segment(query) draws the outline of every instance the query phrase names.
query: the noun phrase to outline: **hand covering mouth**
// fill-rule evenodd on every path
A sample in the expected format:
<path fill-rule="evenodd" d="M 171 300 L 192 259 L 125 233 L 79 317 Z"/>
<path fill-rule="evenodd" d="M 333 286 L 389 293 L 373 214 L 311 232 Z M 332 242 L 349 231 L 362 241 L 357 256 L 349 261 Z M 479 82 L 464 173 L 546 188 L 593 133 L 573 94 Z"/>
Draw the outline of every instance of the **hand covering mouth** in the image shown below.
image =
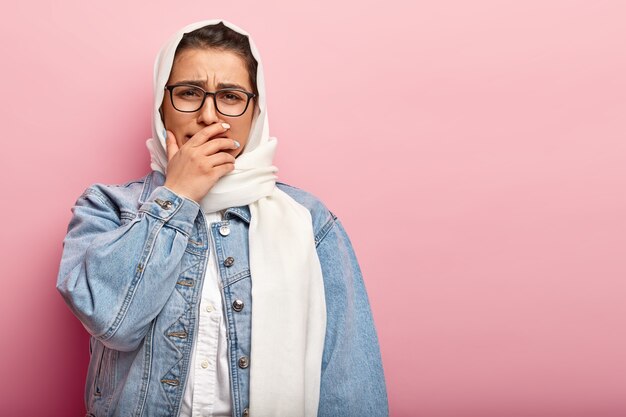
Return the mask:
<path fill-rule="evenodd" d="M 208 138 L 208 140 L 212 140 L 218 138 L 227 138 L 227 132 L 221 132 L 223 133 L 218 133 Z M 195 134 L 196 133 L 189 135 L 185 135 L 185 142 L 191 139 Z"/>

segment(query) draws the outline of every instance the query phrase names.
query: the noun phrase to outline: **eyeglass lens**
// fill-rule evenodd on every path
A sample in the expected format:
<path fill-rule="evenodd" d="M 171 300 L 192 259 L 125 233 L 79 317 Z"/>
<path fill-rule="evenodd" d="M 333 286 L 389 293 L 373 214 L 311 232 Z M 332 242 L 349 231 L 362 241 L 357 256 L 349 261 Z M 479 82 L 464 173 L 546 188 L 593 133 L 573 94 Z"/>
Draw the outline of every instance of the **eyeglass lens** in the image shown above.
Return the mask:
<path fill-rule="evenodd" d="M 219 90 L 215 96 L 215 102 L 220 113 L 231 116 L 237 116 L 242 114 L 246 109 L 248 101 L 248 96 L 241 91 L 231 90 Z M 205 95 L 203 90 L 190 86 L 175 86 L 171 92 L 174 107 L 178 110 L 189 112 L 197 111 L 201 108 L 203 99 Z M 213 97 L 207 97 L 208 100 Z"/>

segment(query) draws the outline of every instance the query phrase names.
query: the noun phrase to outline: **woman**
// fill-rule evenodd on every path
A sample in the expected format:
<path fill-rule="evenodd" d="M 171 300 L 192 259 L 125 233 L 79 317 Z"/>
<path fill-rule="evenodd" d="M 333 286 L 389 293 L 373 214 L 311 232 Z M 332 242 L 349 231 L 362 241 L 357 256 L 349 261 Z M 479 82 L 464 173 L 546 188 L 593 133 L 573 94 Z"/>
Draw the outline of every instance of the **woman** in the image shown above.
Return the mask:
<path fill-rule="evenodd" d="M 362 277 L 353 249 L 341 223 L 318 199 L 302 190 L 276 181 L 276 168 L 272 163 L 277 141 L 269 133 L 263 72 L 260 56 L 248 32 L 224 20 L 206 20 L 183 27 L 161 49 L 155 63 L 153 137 L 146 142 L 152 158 L 150 174 L 122 185 L 92 184 L 76 201 L 68 228 L 56 288 L 90 334 L 90 361 L 84 393 L 88 416 L 370 416 L 387 415 L 387 396 L 378 342 Z"/>

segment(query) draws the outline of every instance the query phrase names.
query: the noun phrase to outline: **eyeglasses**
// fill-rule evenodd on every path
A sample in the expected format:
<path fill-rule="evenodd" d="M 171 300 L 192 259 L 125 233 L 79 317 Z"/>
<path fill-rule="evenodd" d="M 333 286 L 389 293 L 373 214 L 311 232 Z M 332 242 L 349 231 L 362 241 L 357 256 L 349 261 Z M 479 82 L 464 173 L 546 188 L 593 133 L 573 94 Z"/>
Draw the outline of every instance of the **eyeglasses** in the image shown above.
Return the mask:
<path fill-rule="evenodd" d="M 256 94 L 235 88 L 228 88 L 219 90 L 215 92 L 208 92 L 197 86 L 185 84 L 166 85 L 164 90 L 169 90 L 172 106 L 177 110 L 181 112 L 195 112 L 201 109 L 205 102 L 207 96 L 212 94 L 215 107 L 218 112 L 226 116 L 233 117 L 241 116 L 247 109 L 251 98 L 256 97 Z"/>

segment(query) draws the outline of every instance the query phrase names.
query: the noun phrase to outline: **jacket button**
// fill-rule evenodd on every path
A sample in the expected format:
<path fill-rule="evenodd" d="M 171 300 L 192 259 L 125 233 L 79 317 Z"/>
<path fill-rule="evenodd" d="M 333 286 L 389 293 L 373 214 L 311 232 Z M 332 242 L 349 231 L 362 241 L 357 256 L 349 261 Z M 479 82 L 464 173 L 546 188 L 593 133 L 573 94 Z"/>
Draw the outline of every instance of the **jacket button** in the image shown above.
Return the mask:
<path fill-rule="evenodd" d="M 224 236 L 228 236 L 230 234 L 230 230 L 229 226 L 224 225 L 219 228 L 219 231 L 220 235 Z"/>
<path fill-rule="evenodd" d="M 244 303 L 242 300 L 236 299 L 232 304 L 233 309 L 238 312 L 242 311 L 244 307 Z"/>
<path fill-rule="evenodd" d="M 244 408 L 242 415 L 242 417 L 249 417 L 249 410 L 248 408 Z"/>
<path fill-rule="evenodd" d="M 224 260 L 223 265 L 227 267 L 231 267 L 234 263 L 234 258 L 232 257 L 228 257 Z"/>
<path fill-rule="evenodd" d="M 165 201 L 157 198 L 155 201 L 160 207 L 166 210 L 169 210 L 171 207 L 173 203 L 172 201 L 168 200 Z"/>
<path fill-rule="evenodd" d="M 244 356 L 243 356 L 239 358 L 238 362 L 238 366 L 243 369 L 247 368 L 249 366 L 249 362 L 248 357 Z"/>

